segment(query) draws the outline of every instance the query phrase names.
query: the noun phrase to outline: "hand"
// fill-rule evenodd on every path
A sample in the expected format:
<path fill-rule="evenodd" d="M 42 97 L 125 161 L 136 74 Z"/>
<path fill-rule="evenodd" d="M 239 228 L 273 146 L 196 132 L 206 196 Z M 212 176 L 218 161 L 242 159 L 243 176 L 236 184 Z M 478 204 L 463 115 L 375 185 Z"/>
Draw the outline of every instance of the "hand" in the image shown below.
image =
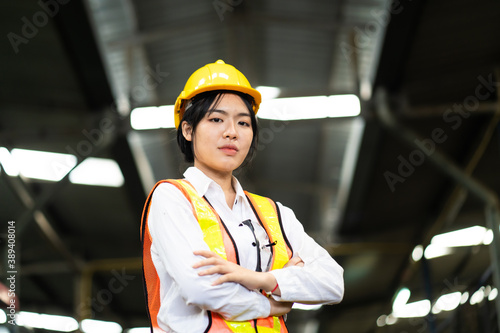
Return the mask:
<path fill-rule="evenodd" d="M 286 314 L 291 311 L 293 304 L 293 302 L 281 302 L 274 300 L 272 297 L 267 299 L 269 300 L 271 306 L 270 315 L 271 316 L 281 316 Z"/>
<path fill-rule="evenodd" d="M 251 290 L 262 289 L 269 290 L 267 286 L 276 284 L 275 278 L 271 274 L 253 271 L 231 262 L 223 259 L 217 254 L 211 251 L 203 250 L 198 250 L 193 252 L 195 255 L 199 255 L 206 258 L 194 264 L 192 268 L 197 268 L 205 266 L 213 266 L 199 272 L 198 273 L 199 276 L 203 276 L 215 274 L 222 274 L 219 278 L 214 281 L 212 285 L 218 285 L 227 282 L 235 282 L 240 284 Z"/>
<path fill-rule="evenodd" d="M 304 266 L 304 262 L 302 260 L 298 255 L 297 257 L 293 257 L 285 264 L 283 268 L 294 266 L 302 267 Z"/>

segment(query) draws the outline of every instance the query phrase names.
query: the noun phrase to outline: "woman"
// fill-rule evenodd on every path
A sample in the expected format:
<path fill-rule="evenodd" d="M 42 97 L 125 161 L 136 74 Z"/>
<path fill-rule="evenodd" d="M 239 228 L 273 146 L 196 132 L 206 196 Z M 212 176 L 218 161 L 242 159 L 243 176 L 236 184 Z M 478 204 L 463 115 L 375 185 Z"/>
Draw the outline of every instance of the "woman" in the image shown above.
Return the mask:
<path fill-rule="evenodd" d="M 256 145 L 257 133 L 256 115 L 261 99 L 260 93 L 252 88 L 242 73 L 232 66 L 219 60 L 201 68 L 192 74 L 174 106 L 178 143 L 187 161 L 195 164 L 184 172 L 185 179 L 160 181 L 152 190 L 144 209 L 141 232 L 143 244 L 143 267 L 148 310 L 153 331 L 186 333 L 217 332 L 287 332 L 283 316 L 291 310 L 293 302 L 316 304 L 339 303 L 343 296 L 343 269 L 305 231 L 290 209 L 269 199 L 245 192 L 232 172 L 251 158 Z"/>

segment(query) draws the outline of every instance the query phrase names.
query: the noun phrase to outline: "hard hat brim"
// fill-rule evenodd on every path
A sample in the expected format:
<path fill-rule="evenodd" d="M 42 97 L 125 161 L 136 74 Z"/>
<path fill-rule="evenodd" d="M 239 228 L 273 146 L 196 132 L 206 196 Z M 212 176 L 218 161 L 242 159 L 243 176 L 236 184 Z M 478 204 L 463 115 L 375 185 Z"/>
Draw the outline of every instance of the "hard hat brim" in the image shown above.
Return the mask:
<path fill-rule="evenodd" d="M 227 85 L 222 85 L 210 85 L 202 88 L 192 93 L 187 95 L 183 92 L 179 96 L 177 100 L 174 108 L 175 116 L 175 125 L 177 129 L 179 125 L 185 109 L 186 102 L 190 100 L 201 93 L 211 91 L 220 90 L 224 90 L 229 92 L 234 91 L 244 93 L 250 95 L 254 99 L 253 108 L 254 113 L 257 114 L 262 99 L 259 91 L 255 89 L 241 86 Z"/>

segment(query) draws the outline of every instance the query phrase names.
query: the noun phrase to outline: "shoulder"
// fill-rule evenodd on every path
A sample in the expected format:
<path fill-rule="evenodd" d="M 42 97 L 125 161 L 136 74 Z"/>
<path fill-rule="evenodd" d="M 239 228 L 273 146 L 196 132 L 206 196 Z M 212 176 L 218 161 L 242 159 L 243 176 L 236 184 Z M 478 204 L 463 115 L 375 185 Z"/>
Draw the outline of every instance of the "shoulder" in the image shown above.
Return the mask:
<path fill-rule="evenodd" d="M 283 224 L 286 231 L 293 230 L 298 231 L 302 231 L 304 230 L 303 226 L 299 220 L 297 218 L 293 210 L 279 202 L 276 202 L 276 206 L 278 209 L 280 213 Z"/>
<path fill-rule="evenodd" d="M 150 199 L 152 205 L 159 202 L 187 202 L 187 199 L 180 189 L 179 180 L 173 179 L 168 179 L 157 182 L 151 191 L 149 197 L 149 201 Z"/>

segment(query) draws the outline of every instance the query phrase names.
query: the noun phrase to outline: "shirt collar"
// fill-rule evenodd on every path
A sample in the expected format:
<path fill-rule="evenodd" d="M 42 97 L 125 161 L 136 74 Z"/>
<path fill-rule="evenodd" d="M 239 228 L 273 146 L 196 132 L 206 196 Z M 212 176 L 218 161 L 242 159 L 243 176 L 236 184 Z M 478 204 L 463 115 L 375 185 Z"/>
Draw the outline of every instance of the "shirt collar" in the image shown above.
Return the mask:
<path fill-rule="evenodd" d="M 222 188 L 213 180 L 207 176 L 199 169 L 193 166 L 188 168 L 184 173 L 184 177 L 191 183 L 201 197 L 205 196 L 210 190 L 218 191 L 222 192 Z M 245 198 L 245 194 L 242 187 L 237 178 L 233 176 L 232 182 L 234 187 L 236 191 L 236 198 L 239 202 L 239 198 Z"/>

